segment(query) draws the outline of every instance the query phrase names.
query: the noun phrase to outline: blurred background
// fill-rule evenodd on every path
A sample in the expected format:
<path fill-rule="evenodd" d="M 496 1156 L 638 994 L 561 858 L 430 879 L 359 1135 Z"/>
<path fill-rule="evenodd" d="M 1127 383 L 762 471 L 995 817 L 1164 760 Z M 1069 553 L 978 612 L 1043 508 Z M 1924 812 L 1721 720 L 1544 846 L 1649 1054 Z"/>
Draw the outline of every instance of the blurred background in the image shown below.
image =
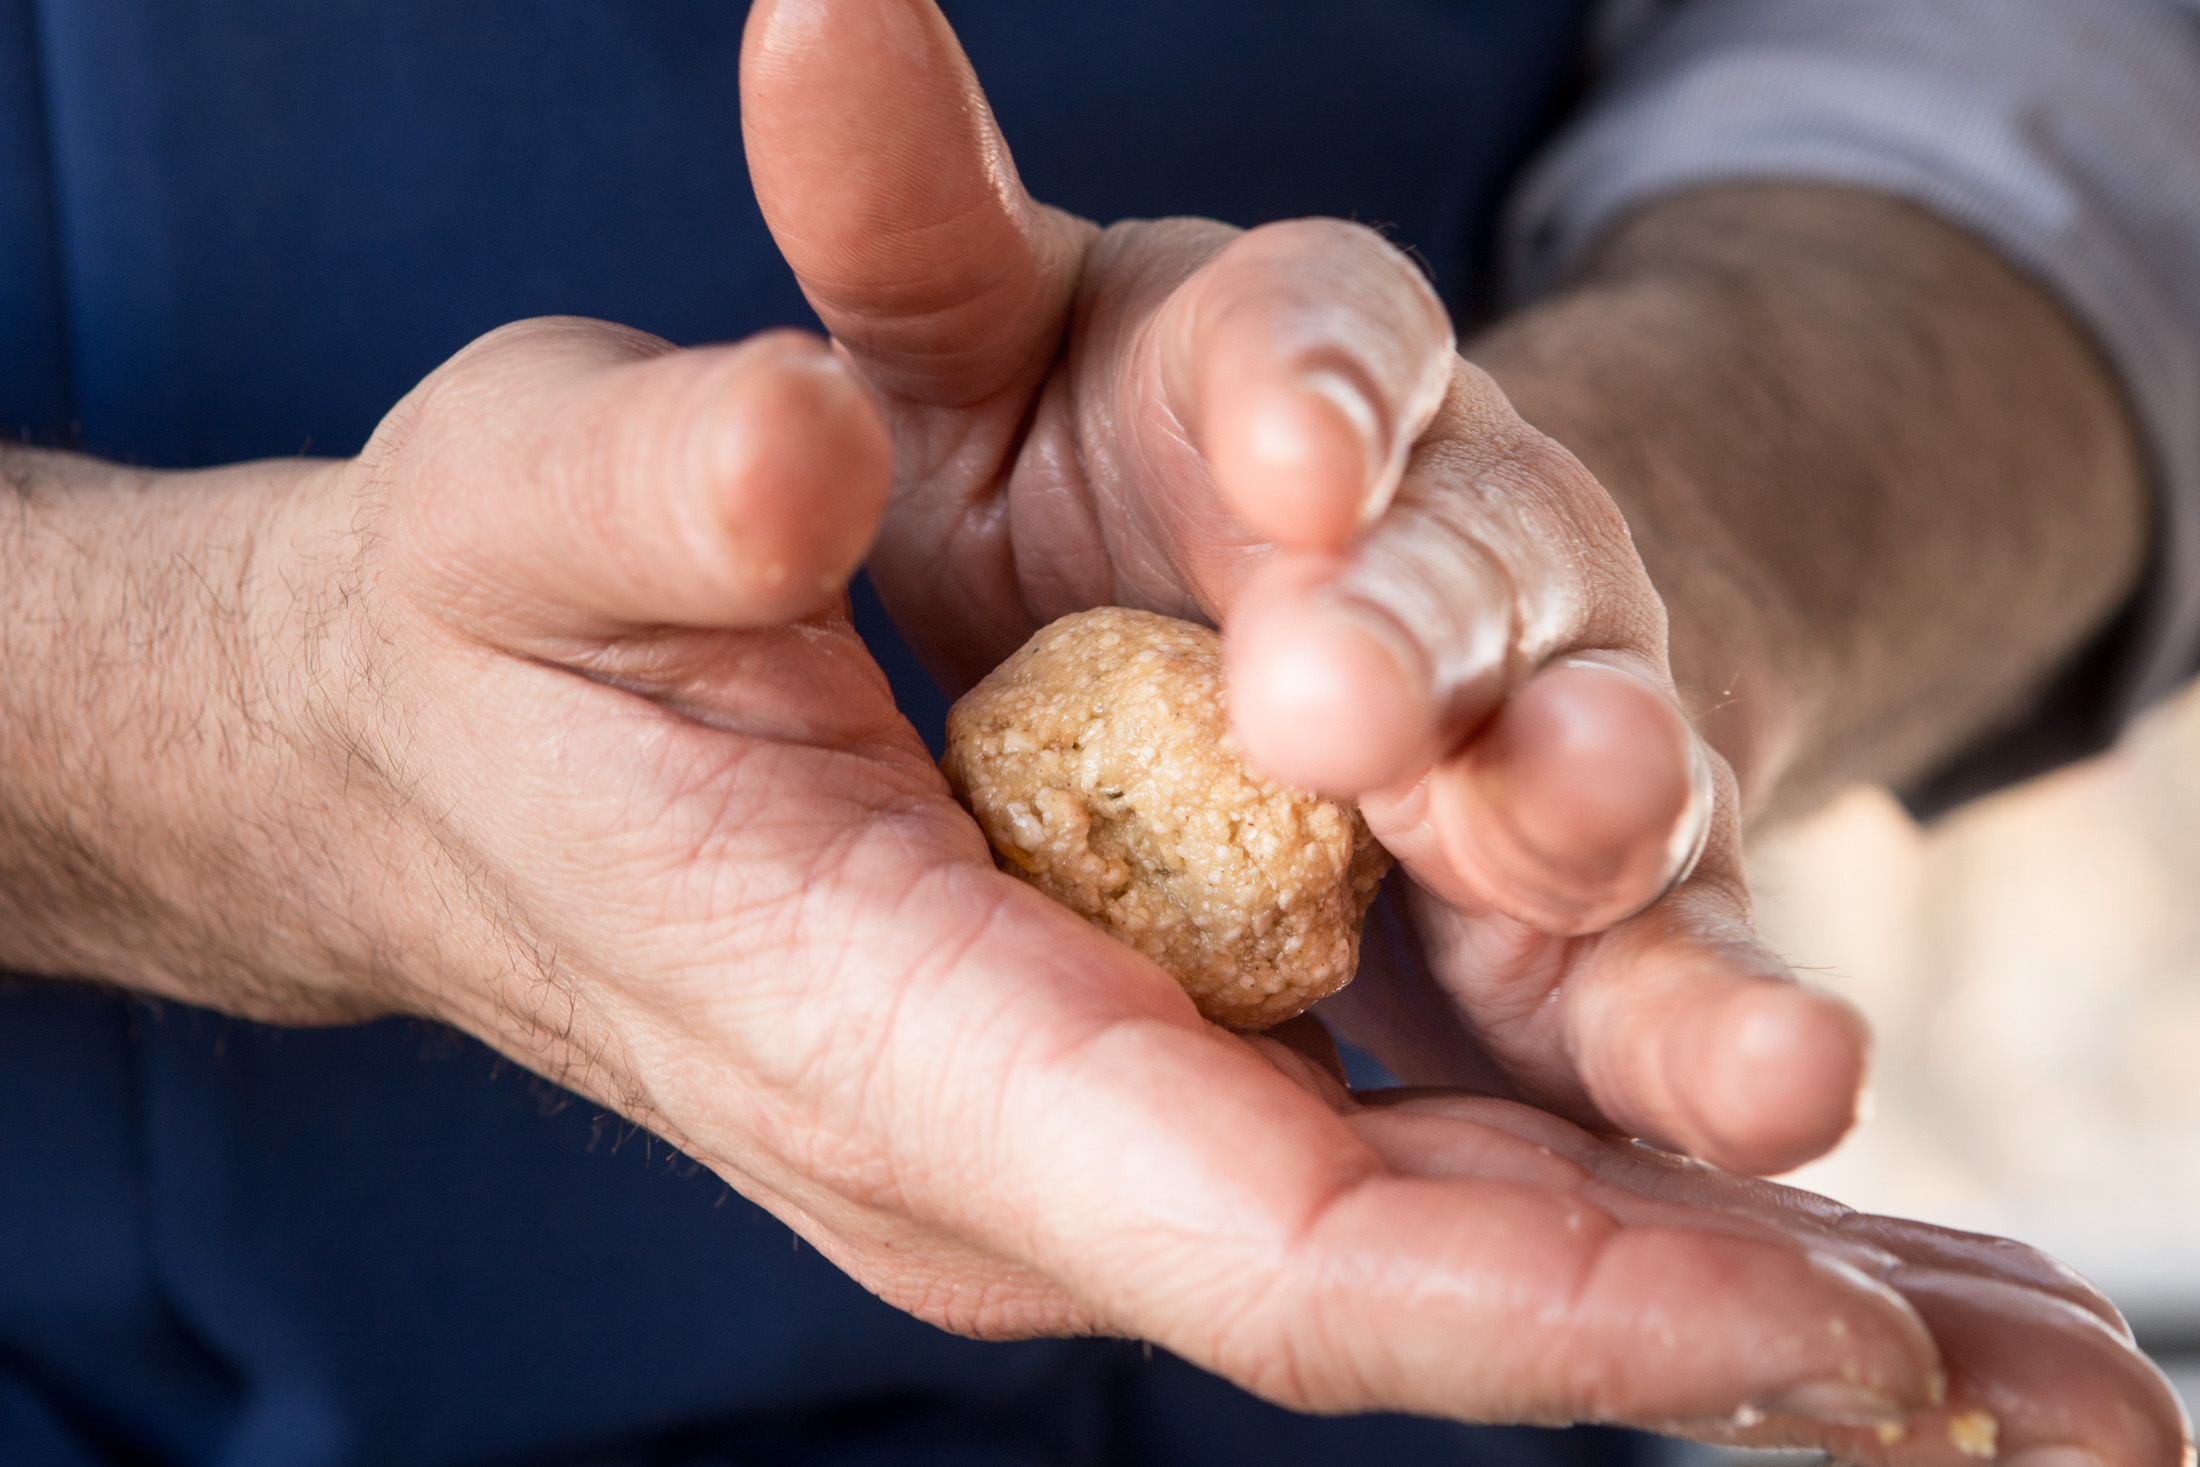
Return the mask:
<path fill-rule="evenodd" d="M 1858 790 L 1806 821 L 1758 840 L 1751 874 L 1767 938 L 1810 979 L 1855 1000 L 1871 1017 L 1879 1040 L 1867 1119 L 1839 1150 L 1791 1179 L 1857 1207 L 2022 1238 L 2058 1255 L 2109 1293 L 2194 1406 L 2200 1405 L 2200 691 L 2155 713 L 2114 754 L 1977 803 L 1920 830 L 1885 793 Z"/>

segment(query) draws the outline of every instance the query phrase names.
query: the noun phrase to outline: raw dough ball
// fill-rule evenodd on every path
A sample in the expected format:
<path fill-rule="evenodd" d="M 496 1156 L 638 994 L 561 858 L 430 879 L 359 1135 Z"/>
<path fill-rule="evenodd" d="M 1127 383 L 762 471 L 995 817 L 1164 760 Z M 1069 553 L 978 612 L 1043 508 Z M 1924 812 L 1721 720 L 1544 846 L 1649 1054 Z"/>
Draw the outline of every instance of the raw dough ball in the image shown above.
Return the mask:
<path fill-rule="evenodd" d="M 999 864 L 1157 961 L 1183 984 L 1205 1017 L 1235 1028 L 1257 1030 L 1292 1016 L 1348 982 L 1356 969 L 1361 923 L 1390 860 L 1352 805 L 1281 787 L 1245 767 L 1227 725 L 1218 636 L 1206 628 L 1142 611 L 1105 607 L 1067 617 L 1045 628 L 955 705 L 948 720 L 945 775 L 988 835 Z"/>

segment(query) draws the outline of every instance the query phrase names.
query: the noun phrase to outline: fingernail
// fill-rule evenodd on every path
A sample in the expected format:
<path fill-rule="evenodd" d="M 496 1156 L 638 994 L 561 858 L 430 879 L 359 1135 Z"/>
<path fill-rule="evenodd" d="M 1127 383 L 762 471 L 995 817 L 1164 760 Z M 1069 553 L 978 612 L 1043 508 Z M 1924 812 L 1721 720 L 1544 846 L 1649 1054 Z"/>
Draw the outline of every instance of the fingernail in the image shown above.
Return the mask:
<path fill-rule="evenodd" d="M 1708 844 L 1715 804 L 1715 784 L 1706 747 L 1701 737 L 1691 740 L 1690 794 L 1688 804 L 1676 822 L 1668 842 L 1666 891 L 1671 890 L 1687 880 L 1700 860 Z"/>
<path fill-rule="evenodd" d="M 1751 1409 L 1769 1416 L 1787 1416 L 1836 1426 L 1873 1426 L 1902 1423 L 1907 1413 L 1893 1400 L 1868 1388 L 1844 1380 L 1821 1380 L 1801 1383 L 1779 1390 L 1753 1403 Z"/>
<path fill-rule="evenodd" d="M 2095 1454 L 2083 1448 L 2061 1444 L 2024 1447 L 2000 1459 L 2003 1467 L 2105 1467 L 2103 1460 Z"/>
<path fill-rule="evenodd" d="M 1691 734 L 1689 742 L 1689 795 L 1669 832 L 1664 853 L 1664 881 L 1658 899 L 1687 880 L 1698 864 L 1708 844 L 1715 807 L 1716 787 L 1707 747 L 1702 737 Z M 1595 658 L 1577 656 L 1560 659 L 1560 665 L 1624 677 L 1664 698 L 1664 689 L 1633 670 Z"/>
<path fill-rule="evenodd" d="M 1359 519 L 1362 528 L 1381 516 L 1395 490 L 1397 476 L 1388 472 L 1380 417 L 1366 395 L 1347 377 L 1333 370 L 1320 369 L 1300 373 L 1296 386 L 1331 403 L 1352 427 L 1362 449 L 1364 464 L 1363 497 Z"/>

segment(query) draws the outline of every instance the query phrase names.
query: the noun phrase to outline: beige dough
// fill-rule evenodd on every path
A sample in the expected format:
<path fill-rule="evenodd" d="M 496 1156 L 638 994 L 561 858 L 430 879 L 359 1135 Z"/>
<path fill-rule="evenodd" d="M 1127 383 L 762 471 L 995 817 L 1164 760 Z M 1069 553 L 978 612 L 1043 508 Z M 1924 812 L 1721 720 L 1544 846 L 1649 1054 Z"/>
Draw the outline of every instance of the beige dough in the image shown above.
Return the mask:
<path fill-rule="evenodd" d="M 945 775 L 987 834 L 1000 865 L 1158 962 L 1181 982 L 1206 1018 L 1236 1029 L 1259 1029 L 1291 1017 L 1348 982 L 1356 969 L 1362 919 L 1391 860 L 1351 805 L 1282 787 L 1246 768 L 1227 725 L 1218 636 L 1206 628 L 1145 612 L 1106 607 L 1066 617 L 1045 628 L 955 705 L 948 720 Z"/>

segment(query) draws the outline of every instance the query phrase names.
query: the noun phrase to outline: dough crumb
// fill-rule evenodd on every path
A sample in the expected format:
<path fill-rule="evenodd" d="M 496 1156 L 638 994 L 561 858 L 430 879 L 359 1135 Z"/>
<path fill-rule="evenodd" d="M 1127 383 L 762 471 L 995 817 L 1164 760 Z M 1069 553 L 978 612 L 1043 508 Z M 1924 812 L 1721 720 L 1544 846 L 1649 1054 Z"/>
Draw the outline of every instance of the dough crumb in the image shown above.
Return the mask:
<path fill-rule="evenodd" d="M 1997 1455 L 1998 1422 L 1994 1415 L 1984 1410 L 1973 1410 L 1952 1416 L 1947 1425 L 1948 1438 L 1955 1449 L 1965 1456 L 1983 1460 L 1990 1460 Z"/>
<path fill-rule="evenodd" d="M 1050 624 L 956 704 L 949 717 L 943 771 L 986 833 L 1000 865 L 1153 959 L 1178 979 L 1207 1019 L 1242 1031 L 1264 1028 L 1293 1016 L 1349 982 L 1357 967 L 1361 923 L 1391 860 L 1352 805 L 1283 787 L 1245 767 L 1228 727 L 1218 635 L 1207 628 L 1142 611 L 1101 607 Z"/>

